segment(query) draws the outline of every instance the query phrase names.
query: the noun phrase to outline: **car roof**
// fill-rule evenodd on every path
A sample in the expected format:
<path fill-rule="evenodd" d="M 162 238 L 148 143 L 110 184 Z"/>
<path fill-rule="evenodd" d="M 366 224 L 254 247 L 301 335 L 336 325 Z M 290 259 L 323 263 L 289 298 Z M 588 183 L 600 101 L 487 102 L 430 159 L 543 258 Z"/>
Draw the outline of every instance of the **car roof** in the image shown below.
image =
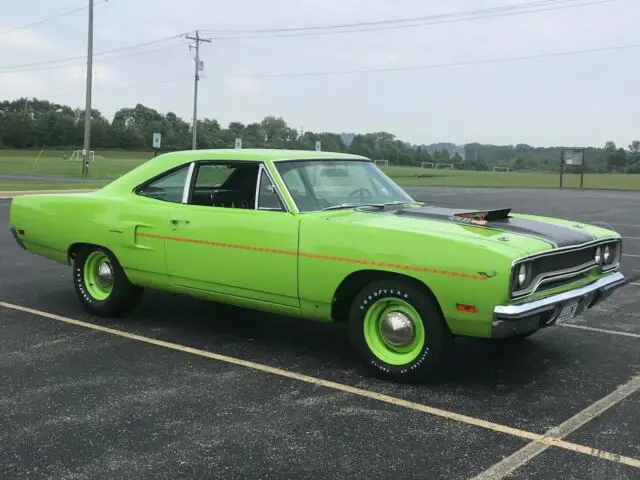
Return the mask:
<path fill-rule="evenodd" d="M 258 161 L 262 162 L 275 161 L 334 160 L 372 161 L 368 158 L 363 156 L 338 152 L 307 150 L 270 149 L 202 149 L 198 150 L 184 150 L 164 153 L 150 159 L 127 173 L 107 186 L 102 190 L 118 190 L 122 188 L 128 188 L 164 172 L 193 161 L 219 160 L 242 161 Z"/>
<path fill-rule="evenodd" d="M 257 161 L 297 160 L 324 159 L 341 159 L 368 160 L 368 158 L 359 155 L 337 152 L 306 150 L 272 149 L 201 149 L 199 150 L 190 150 L 171 152 L 163 154 L 155 158 L 174 158 L 179 157 L 184 161 L 215 159 Z"/>

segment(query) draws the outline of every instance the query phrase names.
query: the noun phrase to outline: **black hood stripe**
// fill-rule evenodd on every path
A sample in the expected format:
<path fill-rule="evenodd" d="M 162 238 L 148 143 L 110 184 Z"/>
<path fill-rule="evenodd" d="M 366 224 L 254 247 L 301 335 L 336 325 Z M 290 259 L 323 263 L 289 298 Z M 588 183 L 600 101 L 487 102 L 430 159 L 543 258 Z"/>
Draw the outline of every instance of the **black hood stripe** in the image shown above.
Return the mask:
<path fill-rule="evenodd" d="M 438 207 L 425 207 L 413 209 L 404 209 L 396 211 L 396 215 L 406 216 L 418 218 L 426 218 L 443 221 L 466 224 L 483 228 L 493 229 L 506 233 L 512 233 L 530 236 L 546 241 L 555 247 L 568 247 L 583 244 L 595 240 L 595 236 L 585 231 L 560 225 L 522 218 L 509 217 L 486 221 L 456 216 L 464 211 Z"/>

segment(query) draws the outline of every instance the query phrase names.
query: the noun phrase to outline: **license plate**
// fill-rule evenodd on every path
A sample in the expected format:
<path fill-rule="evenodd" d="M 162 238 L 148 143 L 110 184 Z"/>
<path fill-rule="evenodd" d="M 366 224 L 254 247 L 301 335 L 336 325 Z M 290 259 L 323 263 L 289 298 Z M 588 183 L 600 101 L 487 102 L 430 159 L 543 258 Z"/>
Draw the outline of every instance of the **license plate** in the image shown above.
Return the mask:
<path fill-rule="evenodd" d="M 558 317 L 556 323 L 562 323 L 566 321 L 570 320 L 575 316 L 579 303 L 578 301 L 574 301 L 564 306 Z"/>

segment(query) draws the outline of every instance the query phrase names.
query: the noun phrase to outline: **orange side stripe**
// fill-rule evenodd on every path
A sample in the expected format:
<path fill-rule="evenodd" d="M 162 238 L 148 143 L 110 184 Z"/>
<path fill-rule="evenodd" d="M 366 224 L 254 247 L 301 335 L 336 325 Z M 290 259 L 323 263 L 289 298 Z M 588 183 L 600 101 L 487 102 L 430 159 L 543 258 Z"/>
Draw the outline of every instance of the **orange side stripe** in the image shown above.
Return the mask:
<path fill-rule="evenodd" d="M 480 274 L 475 274 L 463 272 L 455 272 L 430 268 L 419 266 L 406 265 L 362 259 L 357 259 L 335 256 L 309 253 L 244 245 L 226 243 L 207 240 L 191 239 L 180 237 L 167 236 L 144 233 L 137 233 L 137 236 L 149 238 L 187 243 L 207 245 L 225 248 L 229 248 L 260 252 L 325 260 L 352 263 L 363 265 L 383 267 L 425 273 L 427 273 L 479 280 L 486 280 L 488 276 Z"/>

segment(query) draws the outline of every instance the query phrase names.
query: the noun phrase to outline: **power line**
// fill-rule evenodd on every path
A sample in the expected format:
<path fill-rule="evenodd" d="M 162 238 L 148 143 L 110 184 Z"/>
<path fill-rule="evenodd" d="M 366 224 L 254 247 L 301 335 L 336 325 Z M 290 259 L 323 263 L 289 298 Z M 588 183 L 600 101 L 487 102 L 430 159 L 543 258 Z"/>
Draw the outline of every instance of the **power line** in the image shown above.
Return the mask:
<path fill-rule="evenodd" d="M 194 89 L 193 112 L 192 141 L 192 149 L 197 150 L 197 111 L 198 89 L 198 85 L 200 78 L 199 72 L 203 69 L 203 66 L 199 55 L 201 42 L 211 43 L 211 39 L 204 38 L 200 37 L 199 31 L 196 29 L 195 37 L 187 35 L 186 38 L 194 41 L 195 45 L 194 70 Z"/>
<path fill-rule="evenodd" d="M 101 56 L 151 45 L 166 41 L 184 37 L 184 33 L 175 35 L 164 37 L 149 41 L 112 49 L 94 53 L 95 57 Z M 71 61 L 81 60 L 87 57 L 83 55 L 70 57 L 46 61 L 15 65 L 4 66 L 0 67 L 0 72 L 5 71 L 11 71 L 18 69 L 48 65 L 54 65 Z"/>
<path fill-rule="evenodd" d="M 518 4 L 513 4 L 476 10 L 466 10 L 458 12 L 394 19 L 342 24 L 297 27 L 239 30 L 235 29 L 221 30 L 204 30 L 209 33 L 266 33 L 330 29 L 341 28 L 345 28 L 402 23 L 409 23 L 446 17 L 464 15 L 469 15 L 479 13 L 485 13 L 522 8 L 544 4 L 552 4 L 582 1 L 580 0 L 538 0 L 536 1 Z"/>
<path fill-rule="evenodd" d="M 376 73 L 444 68 L 462 66 L 498 63 L 564 56 L 620 50 L 636 48 L 640 48 L 640 43 L 623 45 L 559 52 L 555 52 L 509 57 L 498 58 L 446 63 L 390 67 L 383 67 L 367 69 L 334 71 L 314 72 L 307 72 L 248 74 L 239 73 L 234 76 L 249 78 L 292 77 L 306 77 L 359 74 Z"/>
<path fill-rule="evenodd" d="M 585 2 L 581 0 L 538 0 L 538 1 L 492 8 L 408 18 L 334 25 L 251 30 L 202 30 L 217 40 L 257 39 L 262 38 L 280 38 L 365 32 L 392 29 L 399 29 L 412 28 L 429 25 L 435 25 L 465 21 L 469 21 L 557 10 L 609 3 L 619 0 L 596 0 Z M 537 6 L 545 8 L 530 9 Z M 220 33 L 232 35 L 217 35 Z M 521 10 L 528 7 L 528 10 Z M 509 10 L 520 9 L 516 11 Z"/>
<path fill-rule="evenodd" d="M 6 71 L 0 70 L 0 75 L 7 74 L 22 73 L 35 71 L 60 69 L 84 65 L 84 62 L 73 62 L 75 63 L 56 64 L 50 65 L 38 66 L 22 69 L 18 69 Z M 101 59 L 103 63 L 130 57 L 148 54 L 177 48 L 181 48 L 185 45 L 182 42 L 181 44 L 171 45 L 148 50 L 121 55 L 104 59 Z"/>
<path fill-rule="evenodd" d="M 74 9 L 70 10 L 54 16 L 50 17 L 28 24 L 20 26 L 7 30 L 0 32 L 0 36 L 20 30 L 30 28 L 34 26 L 38 25 L 67 16 L 80 11 L 86 10 L 89 6 L 84 6 Z M 105 3 L 109 0 L 101 0 L 97 4 Z"/>
<path fill-rule="evenodd" d="M 593 0 L 587 3 L 575 4 L 584 0 L 538 0 L 536 1 L 491 8 L 418 17 L 347 24 L 277 29 L 249 30 L 239 30 L 235 32 L 267 32 L 314 30 L 322 30 L 282 35 L 275 35 L 275 38 L 296 37 L 314 35 L 355 33 L 376 30 L 410 28 L 421 26 L 474 20 L 570 8 L 613 2 L 619 0 Z M 84 55 L 31 63 L 5 66 L 0 66 L 0 73 L 18 73 L 55 68 L 64 68 L 77 65 L 63 65 L 67 63 L 85 59 Z M 96 57 L 102 56 L 147 46 L 162 42 L 185 37 L 184 33 L 159 38 L 149 41 L 94 53 Z M 231 36 L 214 36 L 214 40 L 267 38 L 273 35 L 259 35 Z M 505 10 L 535 6 L 541 6 L 546 4 L 553 4 L 554 6 L 542 9 L 501 13 Z M 333 31 L 323 32 L 327 29 L 355 27 L 377 24 L 377 28 L 362 28 L 350 31 Z M 464 15 L 483 13 L 493 13 L 492 14 L 467 18 L 449 18 Z M 157 49 L 113 58 L 112 59 L 120 58 L 162 50 Z M 210 30 L 204 30 L 203 32 L 234 32 L 233 30 L 222 31 Z M 405 25 L 392 25 L 394 23 L 421 22 Z M 165 48 L 174 48 L 177 46 L 170 46 Z"/>

